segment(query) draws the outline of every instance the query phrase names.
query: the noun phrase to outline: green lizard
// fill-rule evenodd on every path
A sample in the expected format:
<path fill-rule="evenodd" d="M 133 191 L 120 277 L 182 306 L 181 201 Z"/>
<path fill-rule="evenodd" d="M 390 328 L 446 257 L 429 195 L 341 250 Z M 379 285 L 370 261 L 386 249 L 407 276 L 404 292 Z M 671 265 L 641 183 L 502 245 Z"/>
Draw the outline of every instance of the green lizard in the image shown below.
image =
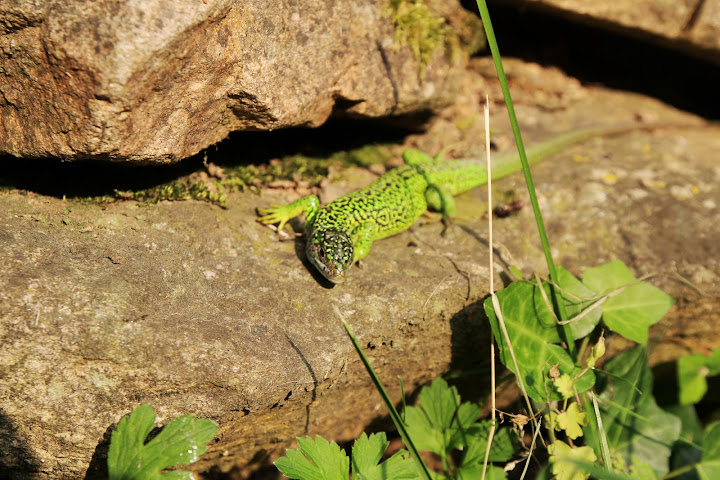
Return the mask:
<path fill-rule="evenodd" d="M 487 183 L 487 168 L 478 161 L 463 159 L 443 161 L 411 148 L 402 154 L 406 164 L 388 172 L 368 186 L 345 195 L 321 207 L 316 195 L 305 196 L 287 205 L 278 205 L 258 209 L 259 221 L 264 224 L 278 224 L 279 231 L 292 218 L 305 213 L 306 252 L 308 259 L 332 283 L 343 283 L 351 265 L 367 256 L 374 241 L 394 235 L 407 229 L 428 209 L 441 212 L 445 220 L 456 213 L 453 196 Z M 526 153 L 531 165 L 573 144 L 595 137 L 620 133 L 631 130 L 657 128 L 650 125 L 630 125 L 632 126 L 588 128 L 567 133 L 529 148 Z M 508 152 L 493 159 L 492 180 L 498 179 L 521 169 L 519 155 Z"/>

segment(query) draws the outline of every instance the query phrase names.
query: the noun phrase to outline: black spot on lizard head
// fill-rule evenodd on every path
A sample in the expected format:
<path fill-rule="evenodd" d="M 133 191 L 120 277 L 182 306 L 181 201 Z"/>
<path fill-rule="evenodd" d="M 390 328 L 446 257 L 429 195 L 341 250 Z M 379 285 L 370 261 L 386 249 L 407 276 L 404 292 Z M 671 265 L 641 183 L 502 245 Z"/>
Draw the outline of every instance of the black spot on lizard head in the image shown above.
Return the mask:
<path fill-rule="evenodd" d="M 354 252 L 352 243 L 348 234 L 345 232 L 335 228 L 328 228 L 314 230 L 308 239 L 306 247 L 307 257 L 320 272 L 329 280 L 334 283 L 340 283 L 344 281 L 348 271 L 352 264 L 354 256 Z"/>

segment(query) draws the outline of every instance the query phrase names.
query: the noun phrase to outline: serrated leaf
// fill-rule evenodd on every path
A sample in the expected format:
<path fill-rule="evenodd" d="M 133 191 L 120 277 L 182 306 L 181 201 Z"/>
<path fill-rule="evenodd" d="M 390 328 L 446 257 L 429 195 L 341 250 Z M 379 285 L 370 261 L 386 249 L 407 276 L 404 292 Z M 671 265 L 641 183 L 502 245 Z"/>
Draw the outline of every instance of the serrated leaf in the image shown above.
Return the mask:
<path fill-rule="evenodd" d="M 703 451 L 700 463 L 695 467 L 701 480 L 714 480 L 720 478 L 720 422 L 716 422 L 707 426 L 704 436 L 702 444 Z"/>
<path fill-rule="evenodd" d="M 551 412 L 553 419 L 553 423 L 556 431 L 565 431 L 568 437 L 574 440 L 583 435 L 582 427 L 587 425 L 587 413 L 581 412 L 576 402 L 572 402 L 564 412 L 557 413 Z"/>
<path fill-rule="evenodd" d="M 558 392 L 562 395 L 563 399 L 571 398 L 574 394 L 574 383 L 573 378 L 566 374 L 562 374 L 554 382 L 555 387 Z"/>
<path fill-rule="evenodd" d="M 349 473 L 349 460 L 345 452 L 334 442 L 329 442 L 319 435 L 314 438 L 306 437 L 297 438 L 300 450 L 288 449 L 285 456 L 277 459 L 274 464 L 283 474 L 290 478 L 301 480 L 347 480 Z"/>
<path fill-rule="evenodd" d="M 574 379 L 583 369 L 575 365 L 571 357 L 565 349 L 556 344 L 560 343 L 559 327 L 539 292 L 539 286 L 528 282 L 516 282 L 496 294 L 511 342 L 513 346 L 521 376 L 529 396 L 538 401 L 561 400 L 562 396 L 554 390 L 552 382 L 546 375 L 551 366 L 557 364 L 560 374 L 568 374 Z M 491 298 L 487 298 L 483 305 L 496 338 L 501 359 L 504 365 L 517 375 L 508 346 L 495 314 Z M 575 387 L 579 392 L 586 391 L 594 385 L 594 372 L 590 370 L 577 380 Z"/>
<path fill-rule="evenodd" d="M 383 480 L 390 479 L 395 480 L 420 478 L 414 463 L 409 459 L 407 451 L 401 450 L 385 461 L 378 464 L 389 444 L 383 432 L 367 436 L 364 432 L 354 443 L 352 454 L 352 479 L 357 480 Z"/>
<path fill-rule="evenodd" d="M 447 382 L 441 378 L 436 378 L 429 387 L 424 387 L 421 391 L 419 397 L 420 407 L 407 407 L 405 411 L 405 421 L 409 433 L 419 450 L 431 451 L 445 457 L 452 449 L 467 445 L 468 439 L 472 435 L 473 427 L 480 414 L 480 407 L 476 404 L 469 402 L 462 403 L 456 388 L 448 386 Z"/>
<path fill-rule="evenodd" d="M 624 290 L 603 303 L 603 319 L 608 328 L 632 340 L 642 344 L 647 343 L 649 327 L 658 322 L 673 305 L 674 300 L 659 289 L 645 282 L 638 283 L 631 271 L 621 262 L 617 260 L 586 270 L 583 277 L 583 283 L 591 290 L 600 294 L 607 294 L 624 287 Z"/>
<path fill-rule="evenodd" d="M 648 365 L 644 346 L 638 346 L 616 356 L 605 365 L 609 380 L 599 383 L 598 388 L 602 402 L 601 415 L 611 452 L 615 455 L 622 455 L 629 465 L 647 463 L 658 475 L 663 476 L 668 472 L 668 462 L 674 442 L 678 439 L 681 427 L 680 419 L 658 407 L 652 394 L 652 373 Z"/>
<path fill-rule="evenodd" d="M 108 471 L 110 480 L 119 480 L 188 479 L 193 477 L 189 472 L 176 471 L 163 474 L 160 472 L 166 468 L 179 465 L 188 465 L 196 461 L 208 448 L 204 444 L 212 439 L 218 426 L 210 420 L 198 419 L 193 415 L 185 415 L 169 422 L 158 435 L 145 445 L 145 439 L 153 427 L 156 418 L 153 406 L 146 404 L 138 407 L 129 416 L 122 418 L 112 435 L 108 456 Z"/>
<path fill-rule="evenodd" d="M 407 406 L 404 412 L 405 423 L 407 428 L 408 433 L 413 440 L 417 449 L 423 451 L 430 451 L 440 455 L 444 454 L 445 448 L 444 432 L 435 428 L 430 424 L 426 415 L 421 408 L 417 407 Z"/>

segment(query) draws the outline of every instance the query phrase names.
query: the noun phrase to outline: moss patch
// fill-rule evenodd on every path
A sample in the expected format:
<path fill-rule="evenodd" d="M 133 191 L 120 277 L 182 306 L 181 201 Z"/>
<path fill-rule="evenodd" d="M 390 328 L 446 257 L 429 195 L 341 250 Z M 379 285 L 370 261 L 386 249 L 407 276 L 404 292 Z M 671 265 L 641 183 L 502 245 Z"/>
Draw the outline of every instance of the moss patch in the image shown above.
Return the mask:
<path fill-rule="evenodd" d="M 433 54 L 440 48 L 447 48 L 453 58 L 457 55 L 459 44 L 458 37 L 453 28 L 446 23 L 445 19 L 433 13 L 423 0 L 391 0 L 389 8 L 395 31 L 395 39 L 396 45 L 409 47 L 419 65 L 418 73 L 421 80 L 425 80 L 425 68 L 430 64 Z"/>
<path fill-rule="evenodd" d="M 156 203 L 162 200 L 176 201 L 185 200 L 195 200 L 207 202 L 223 207 L 227 207 L 227 194 L 233 191 L 242 191 L 268 185 L 292 188 L 299 184 L 309 187 L 318 186 L 322 180 L 328 176 L 331 167 L 342 168 L 353 166 L 368 167 L 375 164 L 384 164 L 392 158 L 393 152 L 389 145 L 366 145 L 354 150 L 339 152 L 329 157 L 315 157 L 303 155 L 293 155 L 271 161 L 267 164 L 220 167 L 211 163 L 207 165 L 207 170 L 195 172 L 182 178 L 147 189 L 134 191 L 128 190 L 115 190 L 115 200 L 131 200 L 148 203 Z M 106 202 L 109 197 L 95 198 L 95 201 Z"/>

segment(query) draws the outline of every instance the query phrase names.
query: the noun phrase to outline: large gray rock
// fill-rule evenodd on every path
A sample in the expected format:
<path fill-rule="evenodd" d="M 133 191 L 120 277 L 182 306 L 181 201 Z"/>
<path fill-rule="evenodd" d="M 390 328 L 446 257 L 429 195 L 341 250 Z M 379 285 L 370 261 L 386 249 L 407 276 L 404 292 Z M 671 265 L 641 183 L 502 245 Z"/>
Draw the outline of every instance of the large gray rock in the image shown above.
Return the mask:
<path fill-rule="evenodd" d="M 396 379 L 400 374 L 408 391 L 453 367 L 480 366 L 487 358 L 488 331 L 479 302 L 487 293 L 486 224 L 481 218 L 484 189 L 458 197 L 459 222 L 444 239 L 438 222 L 415 226 L 409 231 L 375 244 L 362 269 L 352 268 L 348 282 L 330 290 L 318 282 L 304 262 L 299 244 L 278 241 L 275 233 L 255 221 L 255 207 L 295 199 L 296 192 L 277 190 L 231 194 L 227 210 L 200 202 L 163 202 L 153 205 L 121 202 L 104 205 L 22 191 L 0 191 L 0 471 L 37 478 L 94 478 L 104 467 L 108 430 L 140 403 L 153 403 L 163 422 L 188 412 L 219 422 L 219 435 L 193 470 L 203 471 L 250 467 L 276 456 L 295 436 L 320 434 L 340 442 L 356 436 L 364 426 L 386 414 L 340 324 L 336 308 L 352 326 L 394 399 L 400 399 Z M 720 182 L 716 156 L 720 143 L 717 129 L 695 128 L 640 132 L 589 141 L 536 165 L 535 178 L 557 261 L 575 273 L 617 257 L 626 262 L 638 275 L 674 269 L 706 293 L 707 297 L 668 274 L 652 279 L 680 302 L 653 331 L 653 363 L 719 346 L 720 218 L 716 185 Z M 516 91 L 517 108 L 527 141 L 533 142 L 579 126 L 626 123 L 639 115 L 660 122 L 698 122 L 692 117 L 646 97 L 581 86 L 558 72 L 508 60 L 507 67 Z M 488 88 L 497 100 L 497 87 L 470 73 L 465 94 L 435 122 L 427 135 L 408 138 L 408 145 L 420 146 L 432 153 L 447 145 L 450 155 L 471 155 L 481 150 L 480 100 Z M 526 207 L 516 215 L 495 221 L 495 239 L 501 246 L 496 268 L 512 262 L 528 274 L 545 269 L 531 213 Z M 355 169 L 324 190 L 325 200 L 370 182 L 375 176 L 367 170 Z M 500 198 L 512 191 L 526 202 L 521 174 L 494 185 Z M 505 112 L 495 105 L 493 119 L 498 144 L 508 130 Z M 491 67 L 486 60 L 472 65 L 481 72 Z"/>
<path fill-rule="evenodd" d="M 57 156 L 66 159 L 94 158 L 149 163 L 175 162 L 222 140 L 234 130 L 268 130 L 296 126 L 318 126 L 332 114 L 371 117 L 398 115 L 433 109 L 450 103 L 456 91 L 455 75 L 462 70 L 464 54 L 457 47 L 456 33 L 447 31 L 447 42 L 441 39 L 422 57 L 397 41 L 392 17 L 386 3 L 372 0 L 273 2 L 250 0 L 108 1 L 87 2 L 76 0 L 20 1 L 0 0 L 0 152 L 23 157 Z M 468 15 L 456 2 L 435 2 L 458 28 L 466 28 Z"/>

